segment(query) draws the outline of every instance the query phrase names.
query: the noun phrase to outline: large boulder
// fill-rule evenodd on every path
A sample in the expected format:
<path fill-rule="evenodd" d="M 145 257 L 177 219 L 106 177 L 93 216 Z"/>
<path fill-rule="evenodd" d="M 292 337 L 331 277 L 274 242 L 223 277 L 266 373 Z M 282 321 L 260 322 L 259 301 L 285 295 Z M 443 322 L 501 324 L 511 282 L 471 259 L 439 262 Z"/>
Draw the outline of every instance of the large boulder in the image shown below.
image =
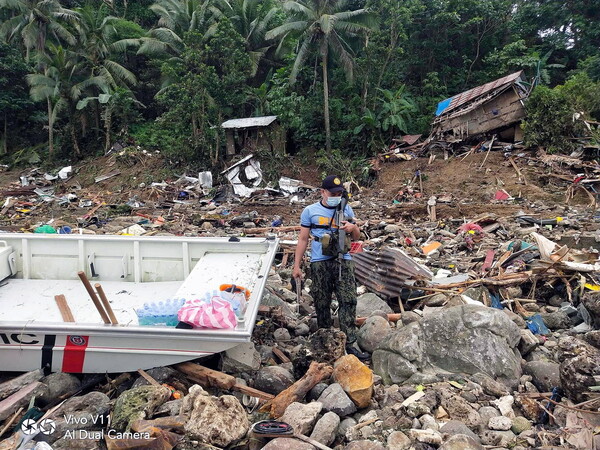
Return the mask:
<path fill-rule="evenodd" d="M 245 436 L 250 426 L 246 412 L 236 397 L 229 395 L 223 395 L 219 397 L 211 396 L 198 385 L 194 385 L 190 389 L 189 393 L 184 399 L 181 414 L 189 418 L 184 427 L 187 437 L 214 446 L 225 447 Z"/>
<path fill-rule="evenodd" d="M 386 313 L 393 313 L 392 309 L 387 303 L 374 293 L 366 293 L 357 297 L 357 307 L 356 311 L 357 317 L 369 317 L 373 311 L 380 310 Z"/>
<path fill-rule="evenodd" d="M 334 366 L 333 377 L 335 381 L 341 385 L 343 389 L 357 406 L 359 408 L 365 408 L 370 405 L 373 392 L 373 372 L 354 355 L 346 355 L 335 362 Z"/>
<path fill-rule="evenodd" d="M 337 414 L 341 417 L 346 417 L 356 412 L 357 408 L 353 402 L 344 391 L 341 385 L 337 383 L 333 383 L 325 389 L 319 398 L 318 402 L 322 404 L 324 410 L 333 412 Z"/>
<path fill-rule="evenodd" d="M 387 319 L 379 316 L 372 316 L 367 318 L 365 322 L 359 330 L 358 332 L 357 339 L 359 346 L 364 350 L 371 353 L 378 347 L 379 343 L 383 341 L 391 331 L 390 325 Z"/>
<path fill-rule="evenodd" d="M 560 387 L 561 385 L 559 370 L 559 364 L 554 362 L 538 360 L 539 361 L 531 361 L 526 363 L 523 367 L 524 374 L 532 376 L 532 382 L 535 386 L 538 389 L 542 392 L 550 392 L 555 387 Z"/>
<path fill-rule="evenodd" d="M 312 402 L 307 404 L 303 404 L 298 402 L 293 402 L 287 407 L 283 416 L 279 420 L 287 423 L 292 426 L 295 432 L 306 435 L 310 434 L 311 431 L 323 406 L 321 402 Z"/>
<path fill-rule="evenodd" d="M 271 394 L 276 395 L 290 386 L 295 382 L 293 375 L 286 368 L 279 366 L 265 366 L 257 374 L 254 382 L 254 386 L 256 389 L 264 391 Z"/>
<path fill-rule="evenodd" d="M 560 378 L 562 387 L 569 398 L 577 402 L 580 402 L 586 399 L 583 393 L 589 390 L 589 387 L 598 385 L 597 378 L 600 378 L 600 350 L 584 341 L 572 336 L 565 336 L 559 340 Z"/>
<path fill-rule="evenodd" d="M 121 394 L 117 400 L 112 415 L 112 427 L 117 431 L 129 431 L 132 423 L 136 420 L 150 418 L 154 411 L 169 399 L 171 395 L 171 391 L 167 388 L 163 386 L 143 385 L 126 391 Z"/>
<path fill-rule="evenodd" d="M 412 323 L 393 332 L 384 340 L 373 354 L 372 360 L 375 373 L 381 376 L 386 384 L 417 383 L 423 381 L 424 377 L 450 373 L 473 374 L 483 372 L 509 386 L 514 386 L 521 375 L 520 357 L 515 349 L 521 338 L 520 330 L 505 314 L 498 310 L 476 305 L 463 305 L 443 309 L 424 318 L 418 322 Z"/>

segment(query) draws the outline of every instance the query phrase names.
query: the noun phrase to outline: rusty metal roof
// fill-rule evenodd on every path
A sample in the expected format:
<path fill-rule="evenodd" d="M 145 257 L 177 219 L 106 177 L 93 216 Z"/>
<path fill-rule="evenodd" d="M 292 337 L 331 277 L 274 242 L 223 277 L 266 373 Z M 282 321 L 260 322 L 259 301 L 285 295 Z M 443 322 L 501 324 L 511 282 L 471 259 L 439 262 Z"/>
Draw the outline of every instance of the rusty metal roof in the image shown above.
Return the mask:
<path fill-rule="evenodd" d="M 363 252 L 354 254 L 355 268 L 356 278 L 358 282 L 366 286 L 372 291 L 382 295 L 387 298 L 398 297 L 403 285 L 409 280 L 425 279 L 430 280 L 433 276 L 431 271 L 417 262 L 401 250 L 397 248 L 386 247 L 379 251 L 374 251 L 364 250 Z"/>
<path fill-rule="evenodd" d="M 457 108 L 462 105 L 496 89 L 500 89 L 514 83 L 516 81 L 521 77 L 523 71 L 519 71 L 483 85 L 468 90 L 443 101 L 438 104 L 438 108 L 436 112 L 436 116 L 440 116 L 441 114 L 445 114 Z"/>

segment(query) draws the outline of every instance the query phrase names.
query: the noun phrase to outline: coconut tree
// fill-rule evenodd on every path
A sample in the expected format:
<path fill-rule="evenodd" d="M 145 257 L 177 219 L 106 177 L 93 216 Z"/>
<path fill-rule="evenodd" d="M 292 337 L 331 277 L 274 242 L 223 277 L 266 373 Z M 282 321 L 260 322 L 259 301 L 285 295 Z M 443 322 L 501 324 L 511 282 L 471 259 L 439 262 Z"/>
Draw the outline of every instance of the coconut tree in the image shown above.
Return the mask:
<path fill-rule="evenodd" d="M 12 17 L 7 20 L 0 25 L 0 33 L 8 42 L 18 40 L 22 42 L 26 50 L 26 59 L 28 60 L 32 49 L 38 53 L 44 53 L 47 39 L 49 35 L 57 42 L 62 41 L 73 45 L 77 39 L 65 24 L 74 23 L 78 20 L 78 15 L 75 11 L 62 7 L 58 0 L 0 0 L 0 8 L 12 11 Z"/>
<path fill-rule="evenodd" d="M 266 33 L 266 39 L 280 39 L 289 34 L 298 34 L 299 38 L 297 54 L 291 71 L 290 82 L 294 83 L 300 70 L 310 53 L 317 51 L 321 59 L 323 82 L 323 106 L 327 151 L 331 150 L 331 135 L 330 130 L 329 107 L 328 67 L 331 59 L 336 60 L 340 63 L 349 81 L 353 80 L 354 52 L 350 43 L 352 39 L 376 27 L 375 18 L 365 9 L 349 10 L 349 2 L 344 0 L 288 0 L 283 5 L 283 10 L 289 14 L 286 23 L 275 28 Z"/>
<path fill-rule="evenodd" d="M 37 101 L 46 100 L 48 107 L 49 152 L 51 157 L 54 153 L 53 140 L 54 124 L 60 112 L 64 111 L 68 121 L 68 126 L 74 151 L 77 156 L 81 155 L 75 126 L 76 120 L 76 106 L 78 101 L 83 98 L 101 92 L 108 92 L 111 82 L 103 75 L 91 76 L 86 68 L 85 63 L 76 52 L 66 49 L 59 45 L 48 43 L 46 54 L 37 55 L 44 69 L 44 74 L 35 73 L 27 75 L 27 81 L 30 86 L 30 94 L 33 100 Z"/>

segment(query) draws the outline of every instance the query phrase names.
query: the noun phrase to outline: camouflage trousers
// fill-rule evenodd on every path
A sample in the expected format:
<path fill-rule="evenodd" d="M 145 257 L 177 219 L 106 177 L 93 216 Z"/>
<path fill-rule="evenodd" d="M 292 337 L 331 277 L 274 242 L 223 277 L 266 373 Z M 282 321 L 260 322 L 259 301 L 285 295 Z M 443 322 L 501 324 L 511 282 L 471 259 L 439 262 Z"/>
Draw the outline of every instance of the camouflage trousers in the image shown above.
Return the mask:
<path fill-rule="evenodd" d="M 312 284 L 310 290 L 311 296 L 313 297 L 317 316 L 317 321 L 319 328 L 330 328 L 333 324 L 331 310 L 332 294 L 335 293 L 339 306 L 338 314 L 340 329 L 347 335 L 347 343 L 351 344 L 356 341 L 356 324 L 355 326 L 357 300 L 356 295 L 356 283 L 354 273 L 354 263 L 350 260 L 342 260 L 341 280 L 339 276 L 339 263 L 337 258 L 331 260 L 311 262 L 311 276 Z"/>

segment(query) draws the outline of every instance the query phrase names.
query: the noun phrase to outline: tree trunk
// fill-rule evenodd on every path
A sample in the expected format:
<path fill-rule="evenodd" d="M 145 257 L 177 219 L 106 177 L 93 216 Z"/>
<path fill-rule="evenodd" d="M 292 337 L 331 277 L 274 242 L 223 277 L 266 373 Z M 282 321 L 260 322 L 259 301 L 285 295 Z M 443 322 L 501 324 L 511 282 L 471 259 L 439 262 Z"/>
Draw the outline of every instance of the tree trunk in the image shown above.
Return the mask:
<path fill-rule="evenodd" d="M 3 135 L 4 139 L 3 146 L 3 153 L 5 156 L 8 152 L 7 141 L 8 141 L 7 128 L 7 115 L 5 111 L 4 116 L 4 131 Z"/>
<path fill-rule="evenodd" d="M 105 134 L 106 132 L 105 141 L 105 154 L 107 154 L 111 147 L 111 138 L 112 116 L 112 112 L 111 107 L 107 105 L 106 108 L 107 108 L 105 118 Z"/>
<path fill-rule="evenodd" d="M 78 143 L 74 124 L 71 120 L 70 128 L 70 132 L 72 140 L 72 144 L 76 155 L 80 157 L 81 153 Z"/>
<path fill-rule="evenodd" d="M 328 52 L 327 41 L 323 38 L 322 51 L 322 60 L 323 82 L 324 106 L 324 116 L 326 139 L 326 148 L 327 152 L 331 152 L 331 139 L 330 128 L 329 105 L 328 82 L 328 72 L 327 68 L 328 62 Z"/>
<path fill-rule="evenodd" d="M 50 158 L 52 158 L 54 153 L 53 136 L 54 135 L 53 130 L 53 121 L 52 117 L 53 113 L 52 108 L 52 104 L 50 99 L 49 97 L 47 101 L 48 107 L 48 117 L 49 149 L 49 154 Z"/>

